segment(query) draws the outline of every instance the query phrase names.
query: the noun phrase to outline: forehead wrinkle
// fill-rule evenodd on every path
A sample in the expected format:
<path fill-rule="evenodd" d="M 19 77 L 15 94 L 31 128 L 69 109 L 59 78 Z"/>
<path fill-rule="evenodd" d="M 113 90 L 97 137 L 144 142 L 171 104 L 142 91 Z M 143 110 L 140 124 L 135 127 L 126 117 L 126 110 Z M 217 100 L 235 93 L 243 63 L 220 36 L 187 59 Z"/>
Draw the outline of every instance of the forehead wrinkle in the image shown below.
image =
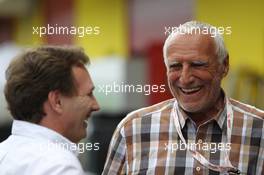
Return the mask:
<path fill-rule="evenodd" d="M 167 53 L 167 57 L 169 60 L 172 59 L 183 59 L 187 58 L 190 59 L 194 58 L 194 60 L 195 60 L 207 57 L 217 57 L 216 54 L 216 48 L 214 40 L 211 36 L 205 35 L 180 35 L 171 40 L 171 41 L 168 47 Z M 190 42 L 190 44 L 189 45 L 186 43 Z"/>

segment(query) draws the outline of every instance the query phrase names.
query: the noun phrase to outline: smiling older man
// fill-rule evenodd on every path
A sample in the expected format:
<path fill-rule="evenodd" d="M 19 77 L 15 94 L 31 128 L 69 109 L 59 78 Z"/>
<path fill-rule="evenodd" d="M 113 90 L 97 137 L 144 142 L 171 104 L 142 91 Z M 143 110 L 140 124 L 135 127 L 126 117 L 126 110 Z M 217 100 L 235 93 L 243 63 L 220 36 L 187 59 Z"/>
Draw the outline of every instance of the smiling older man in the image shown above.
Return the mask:
<path fill-rule="evenodd" d="M 263 118 L 264 112 L 251 106 L 243 104 L 227 97 L 221 87 L 221 81 L 227 75 L 229 68 L 229 57 L 222 36 L 214 30 L 209 30 L 216 27 L 204 23 L 192 21 L 180 26 L 177 31 L 171 33 L 165 42 L 164 47 L 164 59 L 167 69 L 167 73 L 168 83 L 172 94 L 175 98 L 131 113 L 119 124 L 113 136 L 110 146 L 103 174 L 177 174 L 181 175 L 198 174 L 264 174 L 263 162 L 264 152 L 264 123 Z M 217 33 L 201 33 L 206 29 L 209 31 L 214 31 Z"/>

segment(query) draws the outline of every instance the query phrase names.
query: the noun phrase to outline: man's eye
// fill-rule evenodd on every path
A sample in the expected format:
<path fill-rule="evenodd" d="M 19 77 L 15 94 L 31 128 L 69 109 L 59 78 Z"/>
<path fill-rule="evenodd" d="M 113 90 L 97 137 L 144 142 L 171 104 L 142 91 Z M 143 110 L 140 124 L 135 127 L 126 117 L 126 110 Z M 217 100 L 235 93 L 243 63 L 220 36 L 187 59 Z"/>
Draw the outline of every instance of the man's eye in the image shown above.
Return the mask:
<path fill-rule="evenodd" d="M 93 92 L 91 92 L 87 94 L 87 96 L 92 97 L 93 96 Z"/>
<path fill-rule="evenodd" d="M 209 64 L 206 62 L 202 62 L 198 61 L 196 62 L 192 62 L 191 65 L 193 67 L 205 67 Z"/>
<path fill-rule="evenodd" d="M 178 69 L 182 67 L 183 66 L 179 63 L 176 63 L 169 65 L 169 68 L 172 69 Z"/>

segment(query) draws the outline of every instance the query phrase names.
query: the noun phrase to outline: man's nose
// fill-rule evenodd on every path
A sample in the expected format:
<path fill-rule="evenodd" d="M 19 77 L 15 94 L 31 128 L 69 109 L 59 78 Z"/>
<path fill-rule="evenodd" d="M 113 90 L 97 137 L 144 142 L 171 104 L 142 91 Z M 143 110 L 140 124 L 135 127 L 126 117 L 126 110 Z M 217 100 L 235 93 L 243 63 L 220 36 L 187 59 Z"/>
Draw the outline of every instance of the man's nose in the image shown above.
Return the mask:
<path fill-rule="evenodd" d="M 194 81 L 194 76 L 193 78 L 192 70 L 189 65 L 183 65 L 182 70 L 180 74 L 180 76 L 179 80 L 181 84 L 181 85 L 186 86 L 190 84 Z"/>
<path fill-rule="evenodd" d="M 95 97 L 94 99 L 94 103 L 92 109 L 93 111 L 97 111 L 101 109 L 100 108 L 99 104 L 96 99 Z"/>

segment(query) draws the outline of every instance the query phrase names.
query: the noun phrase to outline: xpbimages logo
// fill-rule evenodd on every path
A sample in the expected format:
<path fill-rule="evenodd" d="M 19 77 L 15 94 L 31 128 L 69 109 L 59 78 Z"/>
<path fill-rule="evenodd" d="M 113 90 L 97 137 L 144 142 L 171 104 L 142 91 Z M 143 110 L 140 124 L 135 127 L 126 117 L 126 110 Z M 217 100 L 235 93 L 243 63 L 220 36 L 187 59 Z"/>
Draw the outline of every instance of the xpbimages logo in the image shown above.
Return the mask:
<path fill-rule="evenodd" d="M 218 151 L 229 151 L 231 148 L 231 143 L 224 143 L 220 142 L 220 143 L 203 142 L 199 138 L 198 143 L 185 143 L 180 140 L 179 142 L 167 143 L 164 144 L 165 148 L 165 150 L 167 150 L 173 153 L 174 152 L 178 150 L 183 151 L 187 150 L 187 149 L 195 151 L 207 151 L 211 153 L 215 153 Z"/>
<path fill-rule="evenodd" d="M 188 27 L 183 27 L 181 24 L 179 27 L 169 26 L 165 26 L 165 30 L 164 34 L 166 35 L 170 35 L 171 33 L 186 34 L 210 34 L 212 38 L 213 37 L 216 37 L 217 34 L 221 35 L 225 34 L 226 35 L 231 35 L 232 32 L 231 27 L 232 26 L 222 27 L 224 26 L 217 27 L 206 28 L 208 27 L 201 28 L 197 27 L 192 27 L 186 28 Z"/>
<path fill-rule="evenodd" d="M 97 86 L 99 87 L 99 93 L 103 93 L 106 95 L 108 95 L 112 93 L 142 93 L 145 95 L 149 95 L 152 93 L 159 93 L 157 92 L 163 93 L 166 91 L 164 83 L 163 85 L 154 85 L 144 84 L 146 85 L 138 84 L 126 84 L 123 82 L 120 83 L 114 82 L 111 84 L 101 85 Z"/>
<path fill-rule="evenodd" d="M 100 33 L 100 27 L 98 26 L 77 26 L 79 27 L 73 26 L 58 26 L 58 24 L 53 25 L 47 24 L 47 26 L 33 26 L 32 29 L 33 29 L 32 33 L 33 35 L 37 35 L 40 37 L 47 35 L 75 35 L 79 37 L 84 37 L 90 35 L 99 35 Z"/>

